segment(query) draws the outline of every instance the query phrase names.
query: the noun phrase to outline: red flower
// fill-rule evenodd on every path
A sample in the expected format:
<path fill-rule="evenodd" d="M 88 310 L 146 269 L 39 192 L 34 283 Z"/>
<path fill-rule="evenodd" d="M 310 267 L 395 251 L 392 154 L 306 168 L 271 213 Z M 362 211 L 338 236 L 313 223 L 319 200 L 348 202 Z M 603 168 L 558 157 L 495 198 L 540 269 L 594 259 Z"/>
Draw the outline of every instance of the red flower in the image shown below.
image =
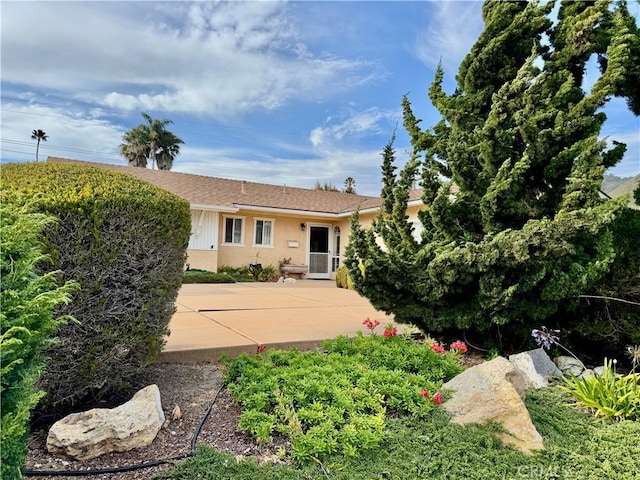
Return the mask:
<path fill-rule="evenodd" d="M 422 388 L 421 392 L 420 392 L 423 397 L 427 399 L 431 398 L 430 397 L 428 391 L 424 388 Z"/>
<path fill-rule="evenodd" d="M 257 352 L 258 354 L 262 353 L 265 349 L 265 346 L 263 344 L 259 344 L 257 347 Z"/>
<path fill-rule="evenodd" d="M 439 392 L 438 392 L 433 396 L 432 401 L 433 403 L 437 405 L 441 405 L 443 401 L 442 394 Z"/>
<path fill-rule="evenodd" d="M 459 351 L 463 353 L 466 353 L 468 349 L 465 343 L 461 341 L 458 340 L 452 343 L 451 342 L 450 348 L 453 350 Z"/>
<path fill-rule="evenodd" d="M 380 325 L 380 322 L 377 320 L 373 321 L 369 318 L 368 317 L 361 323 L 364 325 L 369 329 L 372 330 L 379 325 Z"/>
<path fill-rule="evenodd" d="M 384 334 L 385 337 L 389 337 L 396 336 L 397 334 L 397 329 L 393 324 L 389 324 L 385 329 Z"/>
<path fill-rule="evenodd" d="M 437 353 L 444 353 L 445 351 L 444 347 L 439 343 L 437 342 L 435 342 L 431 344 L 430 347 L 432 350 L 433 351 Z"/>

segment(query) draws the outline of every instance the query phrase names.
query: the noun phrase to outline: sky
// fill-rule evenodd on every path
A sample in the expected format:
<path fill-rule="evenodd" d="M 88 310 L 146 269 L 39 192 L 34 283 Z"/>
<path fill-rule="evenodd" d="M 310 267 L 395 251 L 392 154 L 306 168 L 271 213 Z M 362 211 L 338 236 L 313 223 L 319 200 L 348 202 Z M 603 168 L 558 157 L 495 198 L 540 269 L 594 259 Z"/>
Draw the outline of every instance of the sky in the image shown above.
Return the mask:
<path fill-rule="evenodd" d="M 353 177 L 358 194 L 380 195 L 382 150 L 397 127 L 396 147 L 399 166 L 407 160 L 411 144 L 402 126 L 401 97 L 407 93 L 423 129 L 434 125 L 440 117 L 426 95 L 439 60 L 445 69 L 445 90 L 451 92 L 459 65 L 483 29 L 480 1 L 420 1 L 416 2 L 264 1 L 189 2 L 175 1 L 2 1 L 0 5 L 1 27 L 1 162 L 35 161 L 36 142 L 30 138 L 33 129 L 43 129 L 50 138 L 40 145 L 39 160 L 54 156 L 112 164 L 127 164 L 118 152 L 124 133 L 143 122 L 141 112 L 174 122 L 167 127 L 185 142 L 172 171 L 291 186 L 312 188 L 318 182 L 343 187 L 345 178 Z M 615 99 L 607 104 L 603 137 L 628 143 L 625 159 L 609 172 L 624 177 L 640 173 L 640 120 L 628 112 L 624 101 Z M 634 15 L 640 19 L 638 2 L 629 2 Z"/>

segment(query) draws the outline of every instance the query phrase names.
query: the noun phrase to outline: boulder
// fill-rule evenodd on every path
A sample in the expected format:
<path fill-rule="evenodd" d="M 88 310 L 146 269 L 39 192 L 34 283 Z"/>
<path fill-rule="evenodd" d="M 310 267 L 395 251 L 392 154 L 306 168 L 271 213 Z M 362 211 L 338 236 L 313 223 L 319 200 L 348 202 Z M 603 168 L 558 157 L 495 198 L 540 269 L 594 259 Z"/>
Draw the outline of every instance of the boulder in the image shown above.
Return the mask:
<path fill-rule="evenodd" d="M 580 378 L 587 379 L 597 376 L 593 369 L 586 369 L 581 373 Z"/>
<path fill-rule="evenodd" d="M 89 460 L 109 452 L 123 452 L 151 444 L 165 421 L 158 388 L 155 384 L 146 387 L 135 394 L 131 400 L 120 406 L 113 409 L 95 409 L 69 415 L 57 422 L 51 427 L 47 439 L 47 448 L 50 453 L 78 460 Z"/>
<path fill-rule="evenodd" d="M 523 400 L 527 383 L 523 375 L 513 364 L 503 357 L 499 357 L 492 360 L 470 368 L 445 384 L 443 388 L 453 391 L 452 397 L 442 405 L 452 416 L 452 422 L 460 424 L 481 423 L 492 421 L 501 423 L 506 432 L 498 435 L 504 442 L 513 445 L 525 453 L 543 448 L 543 441 L 532 422 Z"/>
<path fill-rule="evenodd" d="M 548 386 L 548 378 L 552 376 L 562 377 L 562 373 L 553 362 L 542 348 L 536 349 L 516 354 L 509 356 L 509 361 L 519 370 L 524 374 L 528 388 L 540 388 Z"/>
<path fill-rule="evenodd" d="M 558 356 L 553 360 L 556 365 L 561 372 L 566 376 L 574 375 L 575 376 L 580 376 L 583 371 L 585 370 L 585 366 L 580 361 L 575 358 L 571 356 Z"/>

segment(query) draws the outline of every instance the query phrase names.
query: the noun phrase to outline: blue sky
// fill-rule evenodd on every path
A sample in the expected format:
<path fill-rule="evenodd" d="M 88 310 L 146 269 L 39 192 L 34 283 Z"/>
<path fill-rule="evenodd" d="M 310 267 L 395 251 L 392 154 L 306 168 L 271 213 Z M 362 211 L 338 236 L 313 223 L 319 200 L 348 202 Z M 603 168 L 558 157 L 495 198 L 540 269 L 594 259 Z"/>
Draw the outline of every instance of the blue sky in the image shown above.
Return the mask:
<path fill-rule="evenodd" d="M 397 151 L 400 164 L 406 159 L 410 144 L 401 124 L 401 98 L 408 92 L 416 114 L 427 128 L 439 119 L 426 94 L 438 61 L 442 58 L 447 80 L 445 86 L 451 92 L 459 63 L 482 30 L 481 2 L 444 1 L 422 2 L 173 2 L 1 1 L 2 162 L 35 160 L 35 142 L 30 139 L 32 129 L 43 129 L 50 138 L 40 146 L 40 159 L 50 155 L 107 163 L 125 164 L 117 152 L 123 133 L 142 122 L 140 111 L 175 123 L 169 128 L 186 142 L 175 161 L 173 171 L 312 188 L 317 180 L 342 187 L 345 177 L 355 177 L 357 193 L 376 195 L 380 192 L 380 153 L 398 123 Z M 625 159 L 610 172 L 627 177 L 640 173 L 640 121 L 628 112 L 623 101 L 613 100 L 605 109 L 609 119 L 602 134 L 629 144 Z M 638 19 L 639 3 L 630 3 Z"/>

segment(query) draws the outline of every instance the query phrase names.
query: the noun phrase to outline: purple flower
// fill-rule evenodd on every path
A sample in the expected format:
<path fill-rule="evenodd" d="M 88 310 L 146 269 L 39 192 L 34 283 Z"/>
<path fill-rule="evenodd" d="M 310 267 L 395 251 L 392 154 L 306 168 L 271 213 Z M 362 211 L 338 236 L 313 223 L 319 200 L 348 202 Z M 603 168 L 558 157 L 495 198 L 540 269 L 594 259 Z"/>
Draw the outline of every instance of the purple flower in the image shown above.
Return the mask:
<path fill-rule="evenodd" d="M 560 332 L 560 330 L 550 330 L 543 326 L 541 330 L 533 329 L 531 334 L 537 344 L 547 350 L 549 350 L 552 345 L 559 345 L 559 339 L 558 335 Z"/>

